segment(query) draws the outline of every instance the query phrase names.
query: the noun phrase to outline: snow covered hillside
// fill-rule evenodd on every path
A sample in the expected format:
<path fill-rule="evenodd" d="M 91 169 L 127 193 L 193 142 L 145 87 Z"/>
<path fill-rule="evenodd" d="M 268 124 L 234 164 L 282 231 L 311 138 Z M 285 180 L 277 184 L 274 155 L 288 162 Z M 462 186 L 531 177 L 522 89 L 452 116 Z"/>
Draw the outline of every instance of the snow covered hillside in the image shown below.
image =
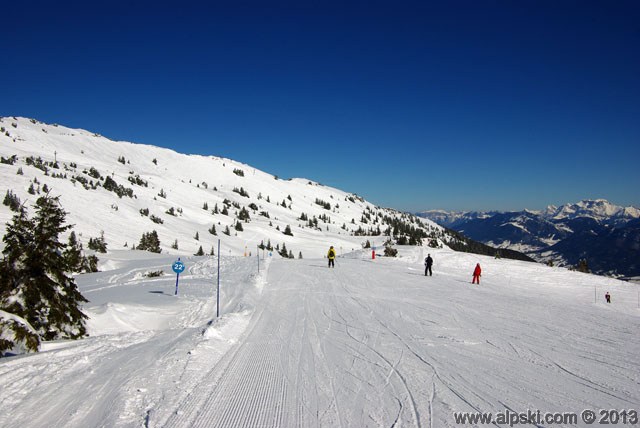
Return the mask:
<path fill-rule="evenodd" d="M 271 245 L 277 252 L 285 246 L 290 256 L 319 257 L 326 253 L 331 244 L 343 253 L 359 248 L 368 240 L 379 248 L 387 238 L 380 235 L 392 233 L 397 237 L 406 236 L 411 228 L 420 229 L 426 235 L 446 241 L 444 229 L 432 222 L 389 209 L 377 207 L 356 195 L 305 179 L 284 180 L 236 161 L 210 156 L 186 155 L 158 147 L 115 141 L 87 131 L 44 124 L 33 119 L 6 117 L 0 119 L 0 193 L 6 197 L 9 191 L 30 209 L 39 194 L 49 190 L 52 196 L 58 196 L 79 239 L 86 247 L 89 238 L 97 238 L 103 233 L 109 250 L 131 248 L 139 243 L 142 234 L 157 230 L 163 254 L 193 255 L 201 248 L 208 255 L 219 239 L 223 241 L 228 256 L 255 253 L 258 244 Z M 0 235 L 13 214 L 8 206 L 0 205 Z"/>
<path fill-rule="evenodd" d="M 178 296 L 174 296 L 175 277 L 170 270 L 175 257 L 138 251 L 112 251 L 101 257 L 101 272 L 77 276 L 80 291 L 90 300 L 86 305 L 90 338 L 46 343 L 42 352 L 0 359 L 0 427 L 271 427 L 456 427 L 454 412 L 581 412 L 585 409 L 640 409 L 640 314 L 637 285 L 536 264 L 421 247 L 400 247 L 399 257 L 370 259 L 370 254 L 361 250 L 338 258 L 335 269 L 328 269 L 324 258 L 284 259 L 273 257 L 258 261 L 257 257 L 221 257 L 221 318 L 215 319 L 216 258 L 185 256 L 186 271 L 181 275 Z M 428 250 L 435 260 L 433 277 L 424 277 L 422 261 Z M 470 284 L 471 272 L 477 262 L 484 267 L 480 286 Z M 612 304 L 603 303 L 606 290 L 613 295 Z M 164 275 L 148 276 L 162 270 Z"/>

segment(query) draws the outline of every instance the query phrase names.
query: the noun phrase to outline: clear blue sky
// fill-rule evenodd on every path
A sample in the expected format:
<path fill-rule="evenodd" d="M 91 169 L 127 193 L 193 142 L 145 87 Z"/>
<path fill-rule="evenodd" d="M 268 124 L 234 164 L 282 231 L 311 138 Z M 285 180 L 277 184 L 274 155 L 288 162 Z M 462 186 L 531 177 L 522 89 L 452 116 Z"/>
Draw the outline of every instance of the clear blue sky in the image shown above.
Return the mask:
<path fill-rule="evenodd" d="M 168 147 L 180 152 L 229 157 L 284 178 L 304 177 L 356 193 L 377 204 L 409 211 L 439 208 L 457 210 L 517 210 L 602 197 L 621 205 L 640 205 L 640 1 L 586 1 L 328 1 L 234 1 L 203 2 L 4 2 L 0 30 L 0 116 L 28 116 L 46 122 L 87 129 L 111 138 Z"/>

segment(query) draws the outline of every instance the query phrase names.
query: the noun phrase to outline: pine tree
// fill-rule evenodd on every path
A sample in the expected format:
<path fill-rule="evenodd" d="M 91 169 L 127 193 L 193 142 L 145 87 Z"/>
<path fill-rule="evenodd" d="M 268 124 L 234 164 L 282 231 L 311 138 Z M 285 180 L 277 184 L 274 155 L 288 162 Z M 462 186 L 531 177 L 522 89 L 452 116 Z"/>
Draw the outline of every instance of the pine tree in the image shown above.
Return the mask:
<path fill-rule="evenodd" d="M 288 258 L 289 256 L 288 249 L 287 251 L 286 244 L 283 243 L 282 249 L 279 252 L 280 255 L 284 258 Z"/>
<path fill-rule="evenodd" d="M 18 212 L 19 209 L 21 204 L 20 200 L 11 190 L 7 190 L 3 203 L 4 205 L 9 207 L 11 211 L 16 212 Z"/>
<path fill-rule="evenodd" d="M 239 220 L 247 221 L 247 223 L 250 219 L 250 216 L 248 211 L 243 207 L 240 211 L 237 217 L 238 217 Z"/>
<path fill-rule="evenodd" d="M 291 228 L 288 224 L 285 228 L 284 232 L 283 232 L 284 234 L 289 236 L 293 236 L 293 234 L 291 230 Z"/>
<path fill-rule="evenodd" d="M 71 231 L 68 239 L 68 243 L 63 255 L 67 264 L 68 268 L 71 272 L 81 272 L 83 267 L 82 246 L 78 243 L 75 232 Z"/>
<path fill-rule="evenodd" d="M 157 253 L 161 253 L 160 242 L 157 232 L 155 230 L 151 231 L 153 232 L 143 233 L 139 244 L 137 247 L 138 250 L 145 250 L 151 252 Z"/>
<path fill-rule="evenodd" d="M 64 338 L 78 339 L 86 334 L 85 320 L 87 316 L 82 312 L 79 305 L 87 300 L 79 293 L 73 278 L 67 275 L 69 268 L 67 261 L 63 255 L 66 245 L 59 242 L 59 236 L 72 227 L 68 225 L 64 225 L 66 214 L 59 204 L 59 198 L 46 195 L 37 199 L 35 206 L 36 213 L 33 221 L 29 219 L 25 209 L 21 209 L 7 226 L 7 232 L 4 238 L 5 246 L 3 253 L 4 257 L 0 266 L 0 308 L 21 317 L 32 326 L 36 333 L 45 340 Z"/>
<path fill-rule="evenodd" d="M 197 256 L 204 256 L 204 254 L 202 246 L 200 246 L 196 254 L 194 255 Z"/>
<path fill-rule="evenodd" d="M 99 259 L 94 255 L 88 255 L 90 256 L 83 257 L 83 261 L 82 270 L 86 272 L 98 272 L 98 263 Z M 133 246 L 134 248 L 132 249 L 135 249 L 135 245 Z"/>
<path fill-rule="evenodd" d="M 89 249 L 102 253 L 106 253 L 107 249 L 107 245 L 105 241 L 104 235 L 104 231 L 101 231 L 101 236 L 98 238 L 90 238 L 88 244 Z"/>
<path fill-rule="evenodd" d="M 217 235 L 216 229 L 215 227 L 215 223 L 209 230 L 208 228 L 209 233 L 215 236 L 216 235 Z"/>

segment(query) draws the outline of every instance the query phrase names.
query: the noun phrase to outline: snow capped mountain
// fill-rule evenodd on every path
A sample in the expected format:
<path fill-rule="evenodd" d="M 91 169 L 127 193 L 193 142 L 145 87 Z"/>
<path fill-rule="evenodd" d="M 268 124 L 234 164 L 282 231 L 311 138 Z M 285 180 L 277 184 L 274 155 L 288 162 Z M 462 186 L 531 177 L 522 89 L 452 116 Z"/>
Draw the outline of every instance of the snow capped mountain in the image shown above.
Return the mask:
<path fill-rule="evenodd" d="M 429 238 L 443 242 L 454 238 L 433 222 L 393 210 L 375 206 L 357 195 L 301 178 L 285 180 L 237 161 L 211 156 L 187 155 L 163 148 L 112 140 L 88 131 L 46 124 L 28 118 L 0 117 L 1 191 L 6 203 L 0 207 L 0 233 L 4 234 L 5 224 L 14 216 L 5 199 L 12 196 L 30 208 L 39 195 L 49 191 L 52 196 L 59 196 L 63 208 L 68 212 L 67 223 L 73 225 L 80 242 L 86 246 L 90 238 L 104 237 L 109 249 L 130 249 L 138 244 L 143 233 L 157 231 L 163 253 L 190 255 L 202 250 L 207 254 L 214 251 L 219 238 L 226 255 L 255 254 L 258 245 L 272 246 L 275 251 L 295 257 L 322 257 L 332 244 L 341 253 L 359 249 L 368 241 L 379 249 L 392 231 L 400 239 L 411 239 L 411 228 L 420 230 L 419 239 Z"/>
<path fill-rule="evenodd" d="M 541 262 L 552 262 L 561 265 L 574 266 L 582 259 L 586 259 L 594 272 L 619 276 L 635 276 L 640 274 L 640 228 L 640 209 L 633 207 L 621 207 L 602 199 L 597 199 L 568 204 L 558 207 L 551 205 L 542 211 L 529 210 L 501 213 L 497 212 L 485 213 L 480 212 L 454 213 L 439 212 L 438 216 L 432 216 L 430 211 L 417 214 L 437 222 L 443 219 L 456 219 L 452 222 L 440 224 L 460 232 L 473 239 L 498 248 L 506 248 L 522 252 Z"/>
<path fill-rule="evenodd" d="M 581 217 L 588 217 L 593 218 L 601 222 L 610 223 L 608 222 L 618 223 L 640 218 L 640 209 L 633 207 L 623 207 L 612 204 L 606 200 L 602 199 L 586 200 L 571 204 L 566 204 L 560 207 L 550 206 L 542 213 L 545 218 L 556 220 L 573 219 Z"/>
<path fill-rule="evenodd" d="M 497 211 L 487 212 L 470 211 L 468 212 L 458 212 L 439 210 L 428 210 L 417 213 L 418 216 L 429 219 L 436 223 L 446 227 L 450 227 L 455 228 L 455 225 L 459 223 L 466 222 L 472 219 L 482 219 L 490 217 L 498 212 Z"/>

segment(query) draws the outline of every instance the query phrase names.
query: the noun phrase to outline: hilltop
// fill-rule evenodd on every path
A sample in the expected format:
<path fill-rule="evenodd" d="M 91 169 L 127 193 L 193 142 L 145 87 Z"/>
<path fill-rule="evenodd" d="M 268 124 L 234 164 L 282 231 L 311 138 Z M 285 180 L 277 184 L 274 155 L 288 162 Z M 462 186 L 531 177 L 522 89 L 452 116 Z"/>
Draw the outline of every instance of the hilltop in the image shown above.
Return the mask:
<path fill-rule="evenodd" d="M 272 245 L 274 254 L 284 247 L 295 257 L 323 256 L 331 244 L 344 253 L 369 243 L 380 248 L 389 236 L 416 243 L 427 237 L 439 243 L 451 239 L 441 227 L 430 221 L 391 209 L 378 207 L 356 195 L 303 178 L 283 179 L 234 160 L 211 156 L 181 154 L 164 148 L 113 140 L 88 131 L 41 123 L 33 119 L 0 117 L 0 172 L 3 196 L 10 192 L 29 208 L 38 195 L 48 191 L 54 196 L 58 196 L 81 242 L 86 245 L 89 239 L 103 235 L 109 249 L 131 248 L 139 243 L 142 234 L 155 230 L 159 236 L 162 252 L 183 255 L 195 254 L 201 246 L 208 255 L 221 239 L 226 255 L 242 255 L 254 252 L 259 244 Z M 0 206 L 0 234 L 13 214 L 7 205 Z"/>

